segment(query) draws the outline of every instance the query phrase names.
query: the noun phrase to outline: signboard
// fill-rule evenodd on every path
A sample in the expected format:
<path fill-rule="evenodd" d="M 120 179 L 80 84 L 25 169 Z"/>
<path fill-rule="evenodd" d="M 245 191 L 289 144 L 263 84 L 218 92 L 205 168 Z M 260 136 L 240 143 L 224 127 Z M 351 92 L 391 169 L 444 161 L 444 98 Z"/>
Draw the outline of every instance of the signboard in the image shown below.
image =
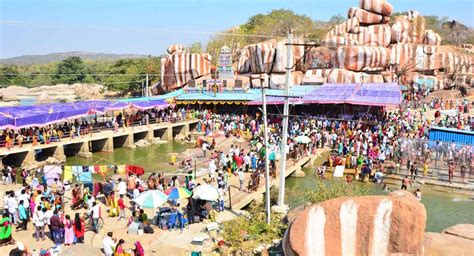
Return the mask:
<path fill-rule="evenodd" d="M 343 165 L 338 165 L 337 167 L 336 165 L 333 175 L 333 177 L 340 178 L 342 178 L 344 174 L 345 166 Z"/>

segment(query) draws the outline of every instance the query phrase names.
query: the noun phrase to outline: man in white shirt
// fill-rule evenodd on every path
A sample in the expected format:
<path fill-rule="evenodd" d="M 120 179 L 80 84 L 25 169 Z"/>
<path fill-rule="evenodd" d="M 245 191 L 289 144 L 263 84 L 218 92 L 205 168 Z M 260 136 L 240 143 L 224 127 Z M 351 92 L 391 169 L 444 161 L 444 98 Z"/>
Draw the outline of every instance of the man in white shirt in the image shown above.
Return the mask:
<path fill-rule="evenodd" d="M 46 211 L 46 208 L 42 208 L 39 205 L 33 215 L 33 223 L 35 227 L 35 235 L 36 241 L 40 241 L 39 240 L 40 237 L 44 242 L 45 238 L 45 229 L 44 227 L 46 223 L 46 219 L 45 215 Z"/>
<path fill-rule="evenodd" d="M 116 244 L 114 237 L 113 239 L 113 234 L 112 232 L 108 232 L 106 236 L 104 237 L 102 242 L 103 244 L 103 251 L 105 256 L 113 256 L 114 252 L 114 248 L 116 247 L 117 243 Z"/>
<path fill-rule="evenodd" d="M 96 233 L 98 233 L 98 229 L 97 227 L 98 221 L 100 217 L 100 205 L 97 204 L 97 202 L 93 202 L 92 205 L 91 209 L 88 212 L 92 219 L 92 230 Z"/>
<path fill-rule="evenodd" d="M 10 191 L 10 195 L 8 198 L 7 203 L 8 211 L 10 215 L 10 218 L 13 222 L 16 225 L 18 221 L 17 214 L 18 203 L 16 199 L 13 191 Z"/>
<path fill-rule="evenodd" d="M 125 182 L 125 181 L 121 180 L 123 179 L 121 178 L 118 179 L 119 182 L 117 187 L 118 189 L 119 196 L 122 195 L 124 195 L 125 196 L 127 192 L 127 186 Z"/>
<path fill-rule="evenodd" d="M 208 146 L 207 142 L 203 142 L 202 144 L 203 156 L 205 158 L 207 154 Z"/>
<path fill-rule="evenodd" d="M 240 168 L 238 171 L 238 175 L 240 186 L 240 191 L 242 191 L 244 183 L 244 181 L 245 177 L 243 172 Z"/>

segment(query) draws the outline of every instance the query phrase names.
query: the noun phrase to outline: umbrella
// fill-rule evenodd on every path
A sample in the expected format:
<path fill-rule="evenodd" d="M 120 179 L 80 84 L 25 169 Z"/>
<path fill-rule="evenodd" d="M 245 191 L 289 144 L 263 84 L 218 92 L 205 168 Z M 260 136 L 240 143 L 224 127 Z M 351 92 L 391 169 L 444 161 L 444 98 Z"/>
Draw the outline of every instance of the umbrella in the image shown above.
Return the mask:
<path fill-rule="evenodd" d="M 210 201 L 217 201 L 219 197 L 219 191 L 213 186 L 208 184 L 204 184 L 196 187 L 193 191 L 193 199 L 203 200 Z"/>
<path fill-rule="evenodd" d="M 299 136 L 295 138 L 295 140 L 297 143 L 301 143 L 306 144 L 310 142 L 311 142 L 311 140 L 308 136 L 302 135 L 303 136 Z"/>
<path fill-rule="evenodd" d="M 141 193 L 134 201 L 138 204 L 143 208 L 150 208 L 154 209 L 162 205 L 166 202 L 168 198 L 165 194 L 158 190 L 148 190 L 148 191 Z"/>
<path fill-rule="evenodd" d="M 166 195 L 168 195 L 168 199 L 170 200 L 174 200 L 183 199 L 190 197 L 192 194 L 192 192 L 187 189 L 183 187 L 169 187 L 165 192 Z"/>

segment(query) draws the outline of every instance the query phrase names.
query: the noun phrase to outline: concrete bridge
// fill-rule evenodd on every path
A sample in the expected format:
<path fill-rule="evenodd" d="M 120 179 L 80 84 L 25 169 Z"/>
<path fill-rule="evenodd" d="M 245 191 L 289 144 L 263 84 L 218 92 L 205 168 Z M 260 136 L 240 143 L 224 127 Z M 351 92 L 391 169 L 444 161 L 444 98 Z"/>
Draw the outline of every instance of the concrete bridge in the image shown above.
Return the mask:
<path fill-rule="evenodd" d="M 198 123 L 197 119 L 174 122 L 162 122 L 145 125 L 138 125 L 127 127 L 122 127 L 116 133 L 112 129 L 104 128 L 99 130 L 95 130 L 89 134 L 74 138 L 63 138 L 58 142 L 52 142 L 48 144 L 39 144 L 33 147 L 32 144 L 25 144 L 21 147 L 15 146 L 9 149 L 5 148 L 0 148 L 0 156 L 3 164 L 15 166 L 20 166 L 25 162 L 41 161 L 45 160 L 49 157 L 54 157 L 63 161 L 68 156 L 78 156 L 87 158 L 92 157 L 92 153 L 102 151 L 109 152 L 113 152 L 115 148 L 126 147 L 134 147 L 134 143 L 142 139 L 151 140 L 155 138 L 159 138 L 163 140 L 173 140 L 177 134 L 186 135 L 191 131 L 195 130 Z"/>

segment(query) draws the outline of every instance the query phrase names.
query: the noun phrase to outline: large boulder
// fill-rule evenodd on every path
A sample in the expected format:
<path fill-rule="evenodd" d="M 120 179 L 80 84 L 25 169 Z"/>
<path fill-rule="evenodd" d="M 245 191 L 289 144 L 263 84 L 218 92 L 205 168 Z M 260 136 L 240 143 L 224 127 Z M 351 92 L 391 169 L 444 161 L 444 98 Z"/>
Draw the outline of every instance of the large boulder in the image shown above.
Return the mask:
<path fill-rule="evenodd" d="M 386 16 L 390 16 L 392 14 L 393 10 L 393 6 L 385 0 L 360 0 L 360 7 L 365 10 L 382 15 Z"/>
<path fill-rule="evenodd" d="M 371 12 L 368 11 L 360 8 L 354 7 L 353 7 L 348 10 L 348 18 L 354 18 L 354 17 L 358 18 L 360 24 L 385 24 L 389 22 L 390 21 L 390 17 Z"/>
<path fill-rule="evenodd" d="M 383 83 L 384 79 L 382 75 L 378 74 L 368 74 L 364 72 L 354 72 L 349 70 L 341 69 L 331 69 L 326 79 L 327 83 Z"/>
<path fill-rule="evenodd" d="M 168 54 L 173 54 L 178 52 L 182 52 L 185 48 L 185 46 L 181 44 L 174 44 L 170 45 L 167 49 Z"/>
<path fill-rule="evenodd" d="M 432 45 L 440 45 L 442 40 L 440 35 L 432 30 L 426 30 L 425 33 L 423 41 L 423 44 Z"/>
<path fill-rule="evenodd" d="M 423 251 L 423 243 L 426 218 L 426 212 L 424 206 L 412 195 L 405 191 L 396 191 L 385 196 L 343 197 L 330 200 L 308 207 L 297 216 L 287 231 L 283 240 L 284 253 L 289 256 L 296 255 L 391 255 L 397 254 L 402 255 L 421 255 Z"/>
<path fill-rule="evenodd" d="M 347 34 L 345 33 L 354 32 L 358 32 L 359 24 L 359 20 L 357 17 L 353 17 L 342 23 L 333 27 L 327 34 L 326 36 L 326 40 L 327 40 L 335 36 L 341 36 Z"/>
<path fill-rule="evenodd" d="M 176 50 L 171 54 L 161 59 L 161 66 L 162 88 L 166 91 L 172 91 L 180 88 L 188 83 L 188 81 L 210 74 L 211 70 L 211 56 L 206 53 L 190 53 L 181 50 Z M 179 49 L 179 47 L 175 48 Z"/>
<path fill-rule="evenodd" d="M 347 38 L 357 41 L 358 45 L 371 46 L 376 46 L 389 47 L 391 40 L 391 27 L 385 23 L 381 25 L 371 25 L 367 27 L 358 27 L 358 33 L 350 33 L 346 34 Z"/>
<path fill-rule="evenodd" d="M 353 71 L 362 71 L 378 69 L 382 70 L 388 67 L 390 63 L 390 49 L 384 47 L 354 46 L 348 46 L 346 47 L 338 47 L 337 52 L 337 63 L 339 68 L 345 69 Z"/>
<path fill-rule="evenodd" d="M 391 43 L 415 43 L 417 44 L 422 43 L 425 36 L 425 29 L 426 23 L 425 19 L 416 12 L 411 12 L 406 15 L 396 16 L 394 21 L 391 26 Z"/>

